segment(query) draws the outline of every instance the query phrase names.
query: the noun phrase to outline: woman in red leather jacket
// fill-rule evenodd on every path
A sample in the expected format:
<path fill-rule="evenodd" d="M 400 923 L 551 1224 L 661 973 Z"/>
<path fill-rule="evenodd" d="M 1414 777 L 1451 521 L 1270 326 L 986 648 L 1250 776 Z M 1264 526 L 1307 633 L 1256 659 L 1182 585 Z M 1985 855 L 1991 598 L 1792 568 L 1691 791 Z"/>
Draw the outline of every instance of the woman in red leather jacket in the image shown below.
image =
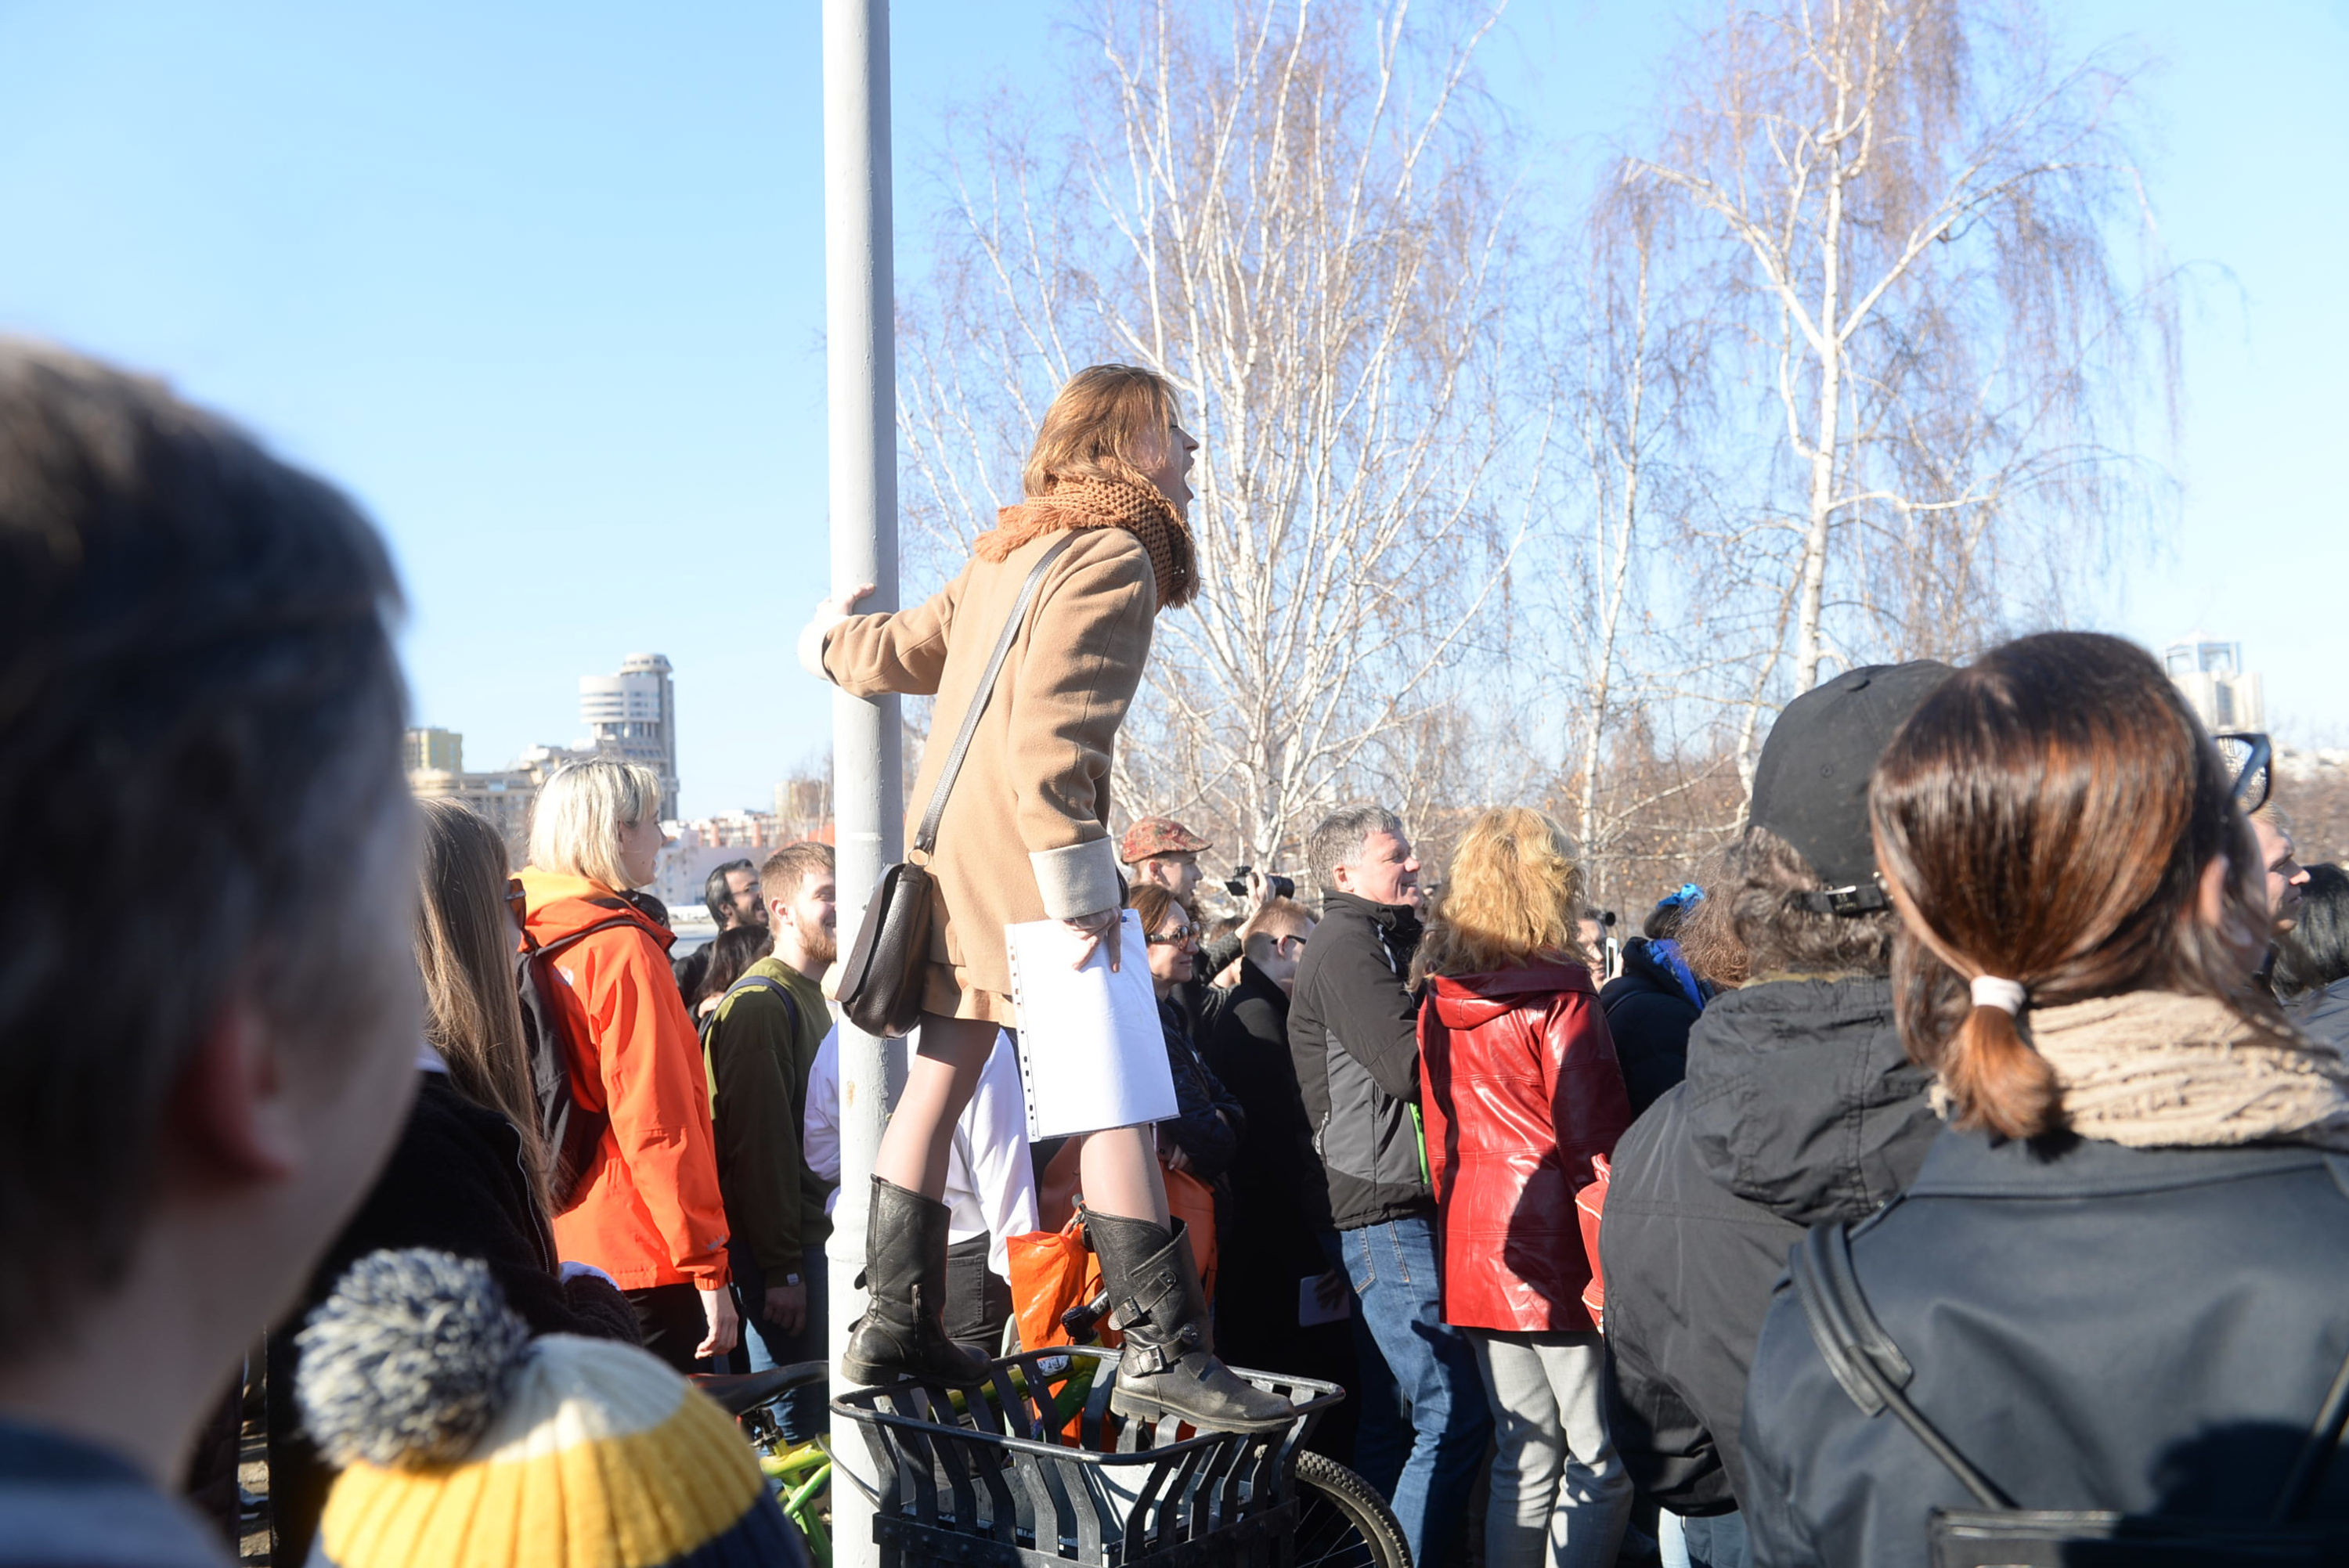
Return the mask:
<path fill-rule="evenodd" d="M 1556 820 L 1530 810 L 1485 811 L 1462 841 L 1413 967 L 1427 985 L 1418 1024 L 1427 1160 L 1437 1200 L 1444 1320 L 1468 1332 L 1493 1409 L 1499 1451 L 1493 1469 L 1485 1559 L 1494 1568 L 1545 1563 L 1600 1568 L 1613 1561 L 1628 1519 L 1632 1486 L 1606 1429 L 1606 1346 L 1580 1297 L 1593 1270 L 1582 1246 L 1574 1194 L 1593 1180 L 1592 1159 L 1609 1152 L 1631 1119 L 1623 1078 L 1576 931 L 1582 891 L 1570 841 Z"/>

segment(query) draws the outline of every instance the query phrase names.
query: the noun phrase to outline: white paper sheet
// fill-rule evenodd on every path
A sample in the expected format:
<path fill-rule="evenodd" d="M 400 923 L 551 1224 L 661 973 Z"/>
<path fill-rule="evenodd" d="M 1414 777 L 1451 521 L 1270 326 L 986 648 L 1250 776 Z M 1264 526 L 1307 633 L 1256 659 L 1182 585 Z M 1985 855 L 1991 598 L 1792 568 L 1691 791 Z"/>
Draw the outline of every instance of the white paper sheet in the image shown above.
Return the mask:
<path fill-rule="evenodd" d="M 1147 947 L 1137 913 L 1123 911 L 1121 970 L 1111 972 L 1104 947 L 1097 947 L 1081 970 L 1072 965 L 1080 939 L 1058 920 L 1015 924 L 1006 927 L 1016 1006 L 1020 1018 L 1018 1038 L 1031 1140 L 1160 1121 L 1175 1116 L 1178 1106 L 1147 964 Z"/>
<path fill-rule="evenodd" d="M 1351 1316 L 1351 1292 L 1347 1277 L 1341 1273 L 1332 1271 L 1319 1275 L 1305 1276 L 1299 1281 L 1299 1324 L 1301 1328 L 1345 1321 Z"/>

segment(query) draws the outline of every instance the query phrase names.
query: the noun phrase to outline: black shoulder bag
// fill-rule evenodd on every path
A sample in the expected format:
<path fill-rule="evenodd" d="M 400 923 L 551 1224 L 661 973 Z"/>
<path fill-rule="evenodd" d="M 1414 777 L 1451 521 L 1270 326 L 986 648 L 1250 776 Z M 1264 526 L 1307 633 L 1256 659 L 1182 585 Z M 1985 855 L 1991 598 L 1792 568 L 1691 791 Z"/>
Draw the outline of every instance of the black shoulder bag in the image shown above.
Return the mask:
<path fill-rule="evenodd" d="M 929 958 L 931 878 L 925 866 L 909 858 L 888 867 L 874 892 L 856 938 L 844 961 L 837 998 L 854 1026 L 878 1037 L 903 1037 L 918 1020 Z M 1064 531 L 1032 567 L 1010 612 L 943 767 L 912 847 L 926 860 L 933 851 L 945 806 L 1018 632 L 1049 568 L 1071 542 L 1072 535 Z"/>
<path fill-rule="evenodd" d="M 2111 1511 L 2021 1510 L 1934 1427 L 1902 1391 L 1914 1375 L 1912 1366 L 1876 1320 L 1857 1280 L 1846 1226 L 1828 1223 L 1810 1230 L 1791 1258 L 1793 1284 L 1814 1343 L 1841 1387 L 1871 1418 L 1889 1409 L 1983 1506 L 1979 1510 L 1933 1510 L 1928 1522 L 1932 1568 L 2304 1568 L 2349 1561 L 2349 1538 L 2340 1530 L 2302 1522 L 2349 1419 L 2349 1361 L 2338 1370 L 2266 1522 L 2121 1514 Z"/>

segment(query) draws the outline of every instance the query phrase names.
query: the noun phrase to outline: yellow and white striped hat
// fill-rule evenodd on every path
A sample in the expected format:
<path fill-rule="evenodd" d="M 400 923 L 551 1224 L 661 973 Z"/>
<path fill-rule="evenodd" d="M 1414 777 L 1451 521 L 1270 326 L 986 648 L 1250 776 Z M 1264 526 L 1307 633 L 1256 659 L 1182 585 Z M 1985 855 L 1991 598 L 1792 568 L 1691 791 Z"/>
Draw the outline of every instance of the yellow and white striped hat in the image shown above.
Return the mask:
<path fill-rule="evenodd" d="M 342 1470 L 329 1495 L 312 1562 L 350 1568 L 718 1568 L 796 1561 L 796 1544 L 740 1432 L 722 1411 L 657 1357 L 633 1346 L 557 1334 L 530 1340 L 480 1263 L 418 1250 L 362 1258 L 303 1331 L 300 1398 L 311 1433 Z"/>

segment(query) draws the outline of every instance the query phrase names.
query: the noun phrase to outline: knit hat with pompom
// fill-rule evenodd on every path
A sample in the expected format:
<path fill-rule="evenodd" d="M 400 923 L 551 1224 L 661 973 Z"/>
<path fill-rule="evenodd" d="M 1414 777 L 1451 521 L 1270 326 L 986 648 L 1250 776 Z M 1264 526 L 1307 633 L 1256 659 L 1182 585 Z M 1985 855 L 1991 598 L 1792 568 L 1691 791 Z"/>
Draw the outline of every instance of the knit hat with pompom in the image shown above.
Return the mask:
<path fill-rule="evenodd" d="M 795 1561 L 798 1546 L 739 1429 L 716 1406 L 651 1354 L 620 1343 L 559 1335 L 534 1338 L 508 1306 L 485 1264 L 433 1250 L 373 1253 L 354 1264 L 301 1331 L 298 1399 L 307 1430 L 339 1474 L 324 1511 L 313 1561 L 341 1568 L 723 1568 Z"/>

